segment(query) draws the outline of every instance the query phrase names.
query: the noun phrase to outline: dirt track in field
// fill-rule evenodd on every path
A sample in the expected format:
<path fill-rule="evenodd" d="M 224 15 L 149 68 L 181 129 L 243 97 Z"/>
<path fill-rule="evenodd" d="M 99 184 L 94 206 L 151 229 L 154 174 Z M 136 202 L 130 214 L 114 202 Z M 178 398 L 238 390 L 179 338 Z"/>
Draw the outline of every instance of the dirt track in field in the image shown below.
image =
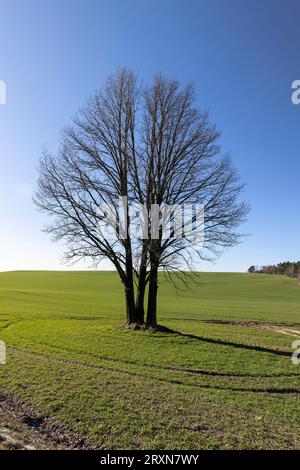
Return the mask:
<path fill-rule="evenodd" d="M 65 426 L 58 422 L 55 418 L 44 416 L 36 410 L 20 401 L 16 398 L 0 392 L 0 449 L 9 450 L 13 449 L 24 450 L 66 449 L 79 449 L 94 448 L 90 443 L 86 442 L 74 432 L 69 432 Z"/>
<path fill-rule="evenodd" d="M 290 336 L 300 338 L 300 331 L 293 329 L 270 324 L 266 323 L 262 323 L 249 321 L 237 321 L 215 320 L 205 320 L 202 322 L 209 323 L 218 324 L 230 326 L 247 327 L 245 328 L 263 329 L 273 331 L 279 333 Z"/>

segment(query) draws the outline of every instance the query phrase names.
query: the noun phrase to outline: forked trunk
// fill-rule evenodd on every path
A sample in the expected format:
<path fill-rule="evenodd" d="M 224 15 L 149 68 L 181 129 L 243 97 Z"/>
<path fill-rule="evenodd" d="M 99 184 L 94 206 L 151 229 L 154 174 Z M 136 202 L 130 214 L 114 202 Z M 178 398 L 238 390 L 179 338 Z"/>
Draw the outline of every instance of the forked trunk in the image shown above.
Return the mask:
<path fill-rule="evenodd" d="M 144 306 L 144 301 L 146 288 L 147 268 L 147 245 L 145 241 L 143 243 L 143 248 L 141 256 L 141 260 L 138 279 L 137 293 L 136 302 L 136 319 L 138 324 L 144 324 L 145 313 Z"/>

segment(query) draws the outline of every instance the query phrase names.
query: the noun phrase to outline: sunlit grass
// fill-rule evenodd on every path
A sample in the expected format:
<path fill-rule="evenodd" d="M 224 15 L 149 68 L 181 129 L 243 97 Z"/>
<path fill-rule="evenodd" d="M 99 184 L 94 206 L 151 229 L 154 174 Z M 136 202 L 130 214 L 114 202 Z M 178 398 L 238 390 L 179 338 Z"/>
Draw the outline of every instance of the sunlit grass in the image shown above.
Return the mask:
<path fill-rule="evenodd" d="M 293 338 L 273 331 L 229 325 L 206 323 L 205 320 L 220 320 L 263 322 L 300 329 L 300 289 L 295 280 L 277 276 L 219 273 L 199 274 L 199 283 L 184 291 L 176 291 L 172 285 L 162 280 L 159 290 L 159 323 L 177 331 L 175 334 L 140 332 L 119 328 L 124 321 L 123 291 L 116 274 L 104 272 L 20 272 L 0 274 L 0 339 L 7 343 L 8 361 L 7 366 L 0 366 L 0 387 L 36 407 L 47 415 L 52 414 L 72 429 L 105 448 L 299 448 L 298 426 L 300 415 L 299 397 L 300 389 L 299 376 L 300 368 L 292 364 L 290 357 Z"/>

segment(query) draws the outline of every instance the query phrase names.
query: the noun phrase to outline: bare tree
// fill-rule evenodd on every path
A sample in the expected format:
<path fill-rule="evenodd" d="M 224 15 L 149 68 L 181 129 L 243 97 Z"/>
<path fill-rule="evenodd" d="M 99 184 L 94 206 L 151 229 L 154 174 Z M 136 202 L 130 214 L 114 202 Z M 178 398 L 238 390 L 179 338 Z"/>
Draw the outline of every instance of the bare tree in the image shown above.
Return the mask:
<path fill-rule="evenodd" d="M 109 78 L 103 90 L 97 93 L 79 113 L 70 127 L 64 130 L 60 153 L 55 157 L 46 152 L 42 158 L 35 202 L 39 208 L 55 217 L 46 230 L 57 240 L 64 240 L 67 245 L 66 261 L 73 261 L 84 258 L 91 258 L 96 264 L 106 257 L 115 265 L 125 289 L 127 322 L 143 324 L 146 287 L 149 282 L 146 325 L 157 327 L 157 304 L 158 274 L 161 269 L 174 281 L 174 274 L 183 280 L 186 271 L 192 271 L 195 260 L 215 258 L 220 248 L 234 246 L 240 237 L 235 228 L 243 221 L 248 210 L 247 204 L 238 201 L 242 187 L 228 155 L 223 155 L 218 144 L 219 132 L 209 122 L 207 113 L 200 112 L 195 105 L 194 89 L 190 86 L 181 88 L 178 82 L 157 75 L 151 86 L 140 86 L 135 75 L 124 68 L 114 77 Z M 114 237 L 103 237 L 99 231 L 99 223 L 104 218 L 98 206 L 105 203 L 117 214 L 120 195 L 126 198 L 124 213 L 129 232 L 124 235 L 118 216 Z M 198 219 L 195 211 L 189 214 L 189 230 L 185 230 L 183 226 L 176 229 L 176 210 L 180 212 L 184 203 L 194 207 L 198 204 L 205 207 L 205 242 L 199 245 L 199 239 L 194 240 L 192 227 Z M 142 235 L 135 237 L 130 236 L 131 217 L 130 206 L 138 203 L 144 208 Z M 170 231 L 167 237 L 163 234 L 167 218 Z M 153 234 L 155 228 L 154 219 L 158 222 L 157 234 Z"/>

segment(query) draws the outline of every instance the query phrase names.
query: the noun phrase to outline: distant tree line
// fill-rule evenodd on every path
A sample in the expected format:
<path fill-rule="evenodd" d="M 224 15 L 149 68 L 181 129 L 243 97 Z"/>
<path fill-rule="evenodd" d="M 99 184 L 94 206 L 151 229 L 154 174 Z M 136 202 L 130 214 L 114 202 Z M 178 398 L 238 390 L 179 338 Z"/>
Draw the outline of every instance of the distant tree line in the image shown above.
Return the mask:
<path fill-rule="evenodd" d="M 248 271 L 250 273 L 274 274 L 281 275 L 286 275 L 295 278 L 300 278 L 300 261 L 294 262 L 287 261 L 274 265 L 268 265 L 259 267 L 254 265 L 249 268 Z"/>

